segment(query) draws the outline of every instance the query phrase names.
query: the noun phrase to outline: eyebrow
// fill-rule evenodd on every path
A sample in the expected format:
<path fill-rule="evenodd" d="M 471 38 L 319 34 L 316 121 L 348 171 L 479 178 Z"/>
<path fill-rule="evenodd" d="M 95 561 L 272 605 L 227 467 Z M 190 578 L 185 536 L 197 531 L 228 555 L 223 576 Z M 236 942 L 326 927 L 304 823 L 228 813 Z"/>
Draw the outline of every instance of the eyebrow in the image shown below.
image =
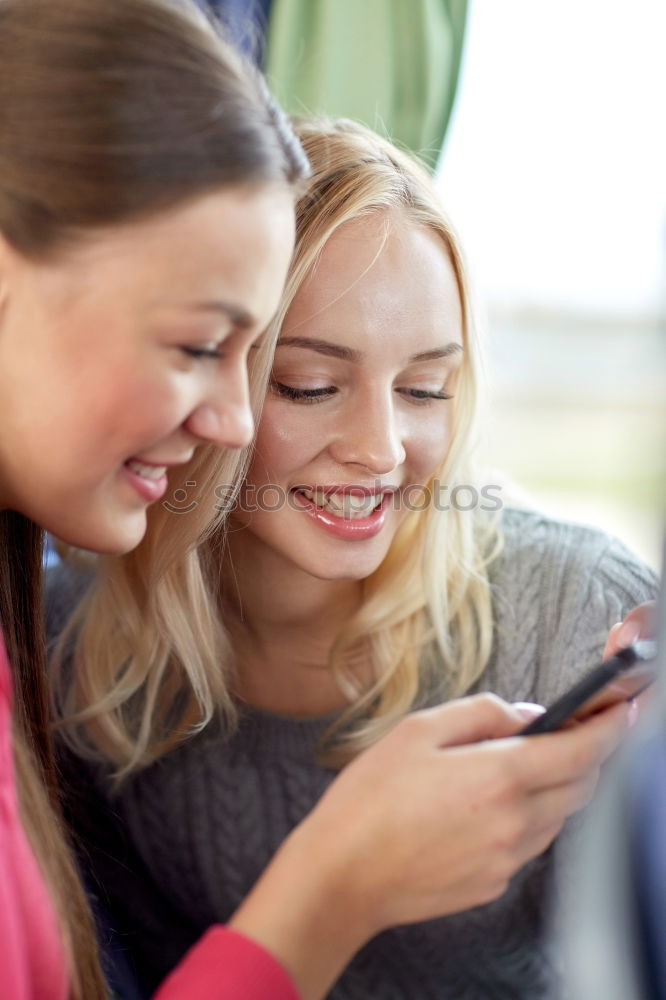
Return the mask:
<path fill-rule="evenodd" d="M 246 329 L 256 324 L 253 316 L 244 309 L 229 302 L 216 300 L 193 303 L 190 307 L 198 311 L 205 311 L 221 313 L 230 319 L 235 326 L 242 329 Z"/>
<path fill-rule="evenodd" d="M 313 338 L 291 336 L 282 338 L 277 342 L 277 347 L 288 346 L 294 346 L 311 350 L 321 354 L 347 361 L 358 363 L 363 359 L 363 352 L 326 341 Z M 408 363 L 423 361 L 444 359 L 463 351 L 462 345 L 456 342 L 451 342 L 442 347 L 415 354 L 408 359 Z"/>

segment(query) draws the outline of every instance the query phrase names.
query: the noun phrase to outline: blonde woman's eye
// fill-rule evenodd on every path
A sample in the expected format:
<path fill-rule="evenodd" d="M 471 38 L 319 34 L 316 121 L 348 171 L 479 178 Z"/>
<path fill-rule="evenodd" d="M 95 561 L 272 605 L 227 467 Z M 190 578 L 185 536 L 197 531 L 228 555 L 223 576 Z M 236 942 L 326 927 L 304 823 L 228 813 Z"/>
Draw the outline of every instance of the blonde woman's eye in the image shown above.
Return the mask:
<path fill-rule="evenodd" d="M 333 395 L 337 392 L 336 388 L 332 386 L 317 388 L 298 388 L 275 381 L 272 385 L 273 390 L 279 395 L 297 402 L 308 403 L 312 403 L 320 401 Z"/>
<path fill-rule="evenodd" d="M 397 391 L 417 403 L 426 403 L 435 400 L 449 400 L 454 397 L 442 390 L 438 391 L 434 391 L 417 389 L 398 389 Z"/>

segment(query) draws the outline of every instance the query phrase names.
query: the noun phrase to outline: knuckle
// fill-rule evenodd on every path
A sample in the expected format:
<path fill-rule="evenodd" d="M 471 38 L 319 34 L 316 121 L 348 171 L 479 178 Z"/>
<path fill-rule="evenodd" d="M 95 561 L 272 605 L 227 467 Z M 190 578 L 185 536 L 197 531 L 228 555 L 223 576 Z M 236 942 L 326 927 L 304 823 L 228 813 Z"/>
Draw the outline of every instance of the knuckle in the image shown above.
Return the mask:
<path fill-rule="evenodd" d="M 396 738 L 408 742 L 415 738 L 417 738 L 429 729 L 429 715 L 427 711 L 417 711 L 407 715 L 396 724 L 393 731 Z"/>
<path fill-rule="evenodd" d="M 590 745 L 589 740 L 588 742 L 579 744 L 574 750 L 571 759 L 571 763 L 573 772 L 578 775 L 583 775 L 589 771 L 597 762 L 597 751 L 596 746 Z"/>
<path fill-rule="evenodd" d="M 495 694 L 488 692 L 485 692 L 470 696 L 470 701 L 479 707 L 479 711 L 483 711 L 490 721 L 504 714 L 507 706 L 505 702 Z"/>
<path fill-rule="evenodd" d="M 495 825 L 493 833 L 493 849 L 497 857 L 498 863 L 506 868 L 511 866 L 518 846 L 528 833 L 529 826 L 525 812 L 517 810 L 512 810 Z"/>
<path fill-rule="evenodd" d="M 563 818 L 548 825 L 541 833 L 531 846 L 526 858 L 526 860 L 530 860 L 542 854 L 551 846 L 562 830 L 565 820 Z"/>

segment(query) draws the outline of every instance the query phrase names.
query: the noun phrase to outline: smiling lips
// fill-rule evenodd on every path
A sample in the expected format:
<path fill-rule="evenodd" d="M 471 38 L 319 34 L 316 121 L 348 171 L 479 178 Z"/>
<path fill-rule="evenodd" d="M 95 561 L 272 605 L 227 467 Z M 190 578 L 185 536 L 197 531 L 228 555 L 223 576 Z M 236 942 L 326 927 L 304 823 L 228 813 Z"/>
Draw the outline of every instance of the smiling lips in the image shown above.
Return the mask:
<path fill-rule="evenodd" d="M 181 465 L 190 460 L 191 455 L 179 461 L 159 464 L 142 461 L 136 458 L 129 459 L 124 464 L 125 475 L 138 494 L 147 502 L 152 503 L 162 498 L 168 486 L 167 469 L 173 465 Z"/>
<path fill-rule="evenodd" d="M 323 529 L 336 537 L 351 540 L 361 540 L 372 537 L 382 530 L 386 517 L 386 511 L 391 497 L 395 492 L 395 488 L 373 489 L 354 486 L 345 487 L 297 488 L 292 491 L 302 509 Z"/>

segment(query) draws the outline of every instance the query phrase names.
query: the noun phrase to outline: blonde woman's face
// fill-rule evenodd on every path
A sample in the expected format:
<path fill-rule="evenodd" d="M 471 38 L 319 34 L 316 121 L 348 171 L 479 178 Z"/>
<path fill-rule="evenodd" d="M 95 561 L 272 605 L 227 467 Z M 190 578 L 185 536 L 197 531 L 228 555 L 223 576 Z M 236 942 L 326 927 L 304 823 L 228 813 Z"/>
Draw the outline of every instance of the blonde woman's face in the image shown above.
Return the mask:
<path fill-rule="evenodd" d="M 251 346 L 271 318 L 279 301 L 293 244 L 294 222 L 293 198 L 285 189 L 225 189 L 150 219 L 92 234 L 72 251 L 49 262 L 27 260 L 0 239 L 0 505 L 20 511 L 71 543 L 100 551 L 123 552 L 137 544 L 145 531 L 147 505 L 160 500 L 168 487 L 168 468 L 187 462 L 202 441 L 235 449 L 250 442 L 253 428 L 248 399 L 247 358 Z"/>
<path fill-rule="evenodd" d="M 431 230 L 408 222 L 401 214 L 378 214 L 342 225 L 330 239 L 314 271 L 301 288 L 287 314 L 278 343 L 269 391 L 257 432 L 256 449 L 235 519 L 246 526 L 234 539 L 266 571 L 272 565 L 283 573 L 289 566 L 320 579 L 361 579 L 372 573 L 383 560 L 406 513 L 423 501 L 423 487 L 442 465 L 450 446 L 456 375 L 462 359 L 462 312 L 456 277 L 443 240 Z"/>

